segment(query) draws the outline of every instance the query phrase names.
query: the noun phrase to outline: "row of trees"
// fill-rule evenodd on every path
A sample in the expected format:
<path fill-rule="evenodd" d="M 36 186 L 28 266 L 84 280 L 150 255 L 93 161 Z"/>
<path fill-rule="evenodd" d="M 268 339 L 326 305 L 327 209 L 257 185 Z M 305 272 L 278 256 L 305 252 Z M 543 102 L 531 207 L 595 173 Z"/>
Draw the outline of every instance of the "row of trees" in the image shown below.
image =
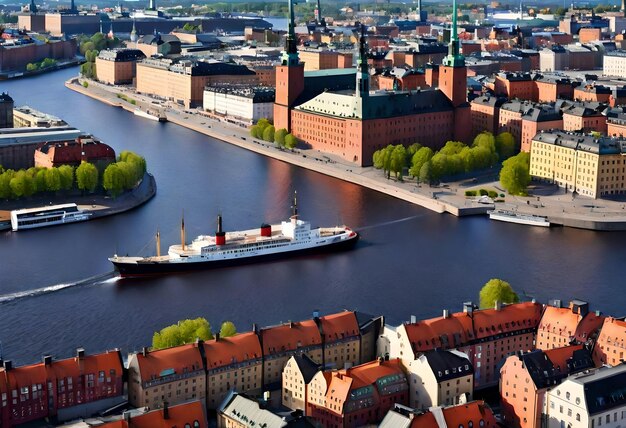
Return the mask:
<path fill-rule="evenodd" d="M 503 162 L 503 166 L 500 172 L 500 181 L 503 187 L 512 195 L 520 195 L 524 196 L 527 194 L 526 190 L 531 180 L 529 170 L 530 154 L 526 152 L 520 152 L 518 155 L 511 157 Z"/>
<path fill-rule="evenodd" d="M 42 70 L 56 65 L 57 64 L 57 60 L 50 58 L 46 58 L 40 62 L 30 63 L 27 64 L 26 69 L 27 71 L 31 71 Z"/>
<path fill-rule="evenodd" d="M 117 162 L 109 164 L 104 171 L 102 184 L 104 189 L 108 191 L 112 196 L 116 197 L 124 191 L 134 188 L 144 175 L 146 171 L 146 163 L 144 158 L 130 151 L 123 151 L 119 156 Z"/>
<path fill-rule="evenodd" d="M 182 320 L 177 323 L 164 328 L 159 331 L 154 333 L 152 341 L 152 349 L 162 349 L 192 343 L 197 339 L 206 340 L 210 340 L 214 338 L 209 322 L 204 318 L 200 318 Z M 230 321 L 226 321 L 222 323 L 219 334 L 222 338 L 236 335 L 236 326 Z"/>
<path fill-rule="evenodd" d="M 442 149 L 436 152 L 429 148 L 416 143 L 406 148 L 402 145 L 389 145 L 385 148 L 375 152 L 373 156 L 373 163 L 375 168 L 383 170 L 389 178 L 392 171 L 401 180 L 403 169 L 409 167 L 409 175 L 423 182 L 430 182 L 439 180 L 440 178 L 487 168 L 492 166 L 499 161 L 505 160 L 514 154 L 516 150 L 516 145 L 513 137 L 509 132 L 504 132 L 495 137 L 490 132 L 484 132 L 476 136 L 471 147 L 456 141 L 448 141 Z"/>
<path fill-rule="evenodd" d="M 11 169 L 7 170 L 0 169 L 0 199 L 15 199 L 23 197 L 28 197 L 38 193 L 48 192 L 67 191 L 72 189 L 76 186 L 80 190 L 93 192 L 98 184 L 98 171 L 94 165 L 89 163 L 84 162 L 77 168 L 67 165 L 52 168 L 32 167 L 28 169 L 15 171 Z"/>
<path fill-rule="evenodd" d="M 297 146 L 298 141 L 296 137 L 283 128 L 276 130 L 275 128 L 268 119 L 263 118 L 258 121 L 256 125 L 253 125 L 250 129 L 250 135 L 255 138 L 263 139 L 264 141 L 276 143 L 278 146 L 287 148 L 291 150 Z"/>

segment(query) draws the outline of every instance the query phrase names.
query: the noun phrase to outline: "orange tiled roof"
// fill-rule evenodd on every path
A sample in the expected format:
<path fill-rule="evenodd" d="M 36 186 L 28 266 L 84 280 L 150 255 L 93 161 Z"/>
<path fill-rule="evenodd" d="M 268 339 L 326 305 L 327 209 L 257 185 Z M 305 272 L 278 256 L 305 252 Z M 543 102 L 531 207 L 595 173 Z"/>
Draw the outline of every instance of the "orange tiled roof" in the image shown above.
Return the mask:
<path fill-rule="evenodd" d="M 626 347 L 626 321 L 621 320 L 611 317 L 607 317 L 604 321 L 597 342 L 600 343 L 610 343 L 622 347 Z"/>
<path fill-rule="evenodd" d="M 327 409 L 338 414 L 343 414 L 343 407 L 347 400 L 350 390 L 353 389 L 353 379 L 349 377 L 340 377 L 333 375 L 328 385 L 328 388 L 326 396 L 326 405 Z M 338 411 L 331 408 L 331 404 L 334 404 L 338 406 Z"/>
<path fill-rule="evenodd" d="M 327 342 L 339 340 L 349 337 L 358 336 L 359 334 L 359 326 L 354 312 L 350 311 L 346 311 L 344 312 L 320 317 L 321 328 Z"/>
<path fill-rule="evenodd" d="M 254 359 L 261 358 L 261 348 L 259 339 L 256 333 L 249 332 L 229 337 L 204 342 L 204 348 L 207 368 L 208 370 L 232 364 Z"/>
<path fill-rule="evenodd" d="M 495 427 L 495 418 L 492 411 L 487 407 L 485 405 L 483 401 L 473 401 L 469 403 L 446 408 L 443 411 L 447 427 L 458 427 L 462 426 L 467 427 L 469 421 L 472 421 L 474 427 L 480 427 L 480 421 L 481 419 L 485 421 L 484 426 L 486 427 L 490 426 Z"/>
<path fill-rule="evenodd" d="M 556 334 L 557 333 L 562 336 L 569 337 L 573 337 L 577 328 L 580 319 L 579 315 L 568 308 L 559 308 L 552 306 L 546 306 L 538 328 L 538 330 Z"/>
<path fill-rule="evenodd" d="M 404 374 L 399 359 L 394 359 L 387 361 L 374 361 L 359 365 L 348 369 L 338 371 L 341 376 L 352 378 L 354 381 L 351 388 L 359 388 L 368 385 L 372 385 L 379 379 L 383 377 L 395 374 Z"/>
<path fill-rule="evenodd" d="M 419 321 L 414 324 L 405 324 L 407 335 L 414 352 L 426 351 L 436 348 L 450 349 L 467 342 L 473 339 L 472 321 L 467 313 L 462 312 L 455 313 L 446 318 L 440 317 Z M 443 343 L 441 336 L 445 337 L 447 343 Z"/>
<path fill-rule="evenodd" d="M 200 401 L 196 401 L 168 407 L 168 419 L 164 419 L 164 410 L 160 409 L 132 417 L 129 423 L 124 420 L 107 423 L 101 426 L 103 428 L 169 428 L 176 427 L 183 428 L 188 424 L 193 427 L 195 421 L 198 421 L 200 428 L 207 428 L 208 425 L 204 409 Z"/>
<path fill-rule="evenodd" d="M 575 332 L 575 338 L 580 342 L 584 342 L 588 340 L 590 336 L 593 336 L 601 327 L 606 317 L 602 315 L 596 314 L 596 312 L 589 312 L 579 323 L 577 328 Z"/>
<path fill-rule="evenodd" d="M 43 363 L 36 363 L 38 364 L 13 368 L 5 373 L 9 389 L 15 389 L 16 387 L 37 384 L 41 384 L 45 385 L 48 377 L 46 369 Z"/>
<path fill-rule="evenodd" d="M 165 371 L 172 371 L 177 374 L 198 370 L 203 367 L 201 355 L 197 344 L 188 344 L 179 346 L 155 351 L 151 351 L 145 356 L 141 353 L 136 354 L 136 356 L 142 381 L 145 382 L 161 377 Z"/>
<path fill-rule="evenodd" d="M 574 352 L 583 348 L 583 345 L 572 345 L 543 351 L 556 368 L 557 366 L 560 372 L 567 373 L 567 360 L 571 358 Z"/>
<path fill-rule="evenodd" d="M 526 302 L 503 306 L 500 310 L 492 309 L 479 310 L 473 313 L 474 328 L 476 339 L 480 339 L 497 334 L 511 332 L 531 328 L 536 328 L 541 318 L 542 305 L 538 303 Z"/>
<path fill-rule="evenodd" d="M 431 412 L 427 412 L 413 417 L 410 427 L 413 428 L 440 428 L 434 416 Z M 457 427 L 452 427 L 455 428 Z"/>
<path fill-rule="evenodd" d="M 312 319 L 300 322 L 294 322 L 264 329 L 261 330 L 263 349 L 264 354 L 268 355 L 297 349 L 297 348 L 317 345 L 321 345 L 321 338 L 318 326 Z"/>

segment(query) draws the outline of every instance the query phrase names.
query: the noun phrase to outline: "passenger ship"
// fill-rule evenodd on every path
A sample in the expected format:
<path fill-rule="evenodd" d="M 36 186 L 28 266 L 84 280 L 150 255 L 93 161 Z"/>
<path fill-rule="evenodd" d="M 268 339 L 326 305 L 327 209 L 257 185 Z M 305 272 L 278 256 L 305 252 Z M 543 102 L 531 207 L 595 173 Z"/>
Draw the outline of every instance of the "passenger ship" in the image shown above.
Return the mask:
<path fill-rule="evenodd" d="M 24 229 L 29 229 L 88 220 L 92 213 L 80 209 L 74 202 L 69 204 L 64 204 L 25 209 L 14 210 L 10 213 L 12 230 L 16 231 Z"/>
<path fill-rule="evenodd" d="M 222 228 L 222 217 L 218 216 L 216 232 L 214 236 L 200 235 L 189 244 L 185 243 L 184 218 L 181 224 L 181 244 L 170 246 L 167 255 L 160 256 L 160 236 L 158 231 L 156 237 L 158 255 L 150 257 L 124 257 L 115 255 L 109 259 L 122 277 L 152 276 L 157 275 L 230 266 L 289 257 L 291 256 L 352 248 L 360 235 L 346 226 L 319 228 L 312 229 L 310 223 L 299 218 L 295 196 L 294 198 L 293 213 L 288 220 L 275 225 L 263 224 L 260 228 L 233 232 L 224 232 Z"/>

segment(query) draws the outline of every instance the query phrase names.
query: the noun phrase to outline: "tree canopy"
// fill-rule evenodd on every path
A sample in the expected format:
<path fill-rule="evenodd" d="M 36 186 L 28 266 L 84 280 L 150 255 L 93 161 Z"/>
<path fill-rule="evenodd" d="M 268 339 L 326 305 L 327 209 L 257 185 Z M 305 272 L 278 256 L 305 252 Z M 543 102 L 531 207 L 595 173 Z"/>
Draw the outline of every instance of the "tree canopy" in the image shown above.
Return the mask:
<path fill-rule="evenodd" d="M 482 308 L 490 308 L 494 307 L 496 301 L 503 303 L 515 303 L 519 302 L 519 298 L 509 283 L 500 279 L 491 279 L 484 285 L 479 294 L 480 306 Z"/>
<path fill-rule="evenodd" d="M 503 187 L 512 195 L 525 195 L 527 187 L 531 179 L 529 171 L 529 165 L 530 155 L 525 152 L 520 152 L 518 155 L 511 157 L 503 162 L 503 166 L 500 172 L 500 181 Z"/>
<path fill-rule="evenodd" d="M 512 134 L 508 132 L 502 132 L 496 136 L 495 141 L 496 150 L 499 156 L 500 161 L 504 161 L 514 155 L 516 151 L 518 151 L 515 140 Z"/>
<path fill-rule="evenodd" d="M 92 192 L 95 190 L 98 184 L 98 170 L 93 164 L 83 161 L 76 170 L 76 180 L 78 189 L 85 191 Z"/>
<path fill-rule="evenodd" d="M 236 328 L 233 322 L 229 321 L 226 321 L 222 323 L 220 330 L 220 337 L 225 338 L 223 337 L 228 337 L 233 336 L 237 333 Z"/>
<path fill-rule="evenodd" d="M 186 319 L 162 329 L 158 332 L 154 332 L 152 343 L 152 349 L 161 349 L 195 342 L 196 339 L 207 340 L 214 339 L 209 322 L 204 318 L 199 317 L 195 319 Z"/>
<path fill-rule="evenodd" d="M 293 134 L 289 133 L 285 136 L 285 147 L 291 150 L 297 146 L 298 139 L 297 141 L 297 139 Z"/>

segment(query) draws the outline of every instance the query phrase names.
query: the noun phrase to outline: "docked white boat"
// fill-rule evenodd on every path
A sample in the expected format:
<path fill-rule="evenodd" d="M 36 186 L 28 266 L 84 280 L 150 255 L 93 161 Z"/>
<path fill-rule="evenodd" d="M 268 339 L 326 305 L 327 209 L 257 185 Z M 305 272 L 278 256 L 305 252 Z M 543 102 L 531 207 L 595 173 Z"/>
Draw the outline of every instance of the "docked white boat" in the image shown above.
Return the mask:
<path fill-rule="evenodd" d="M 513 211 L 497 209 L 497 210 L 488 211 L 489 217 L 492 220 L 502 221 L 507 222 L 519 224 L 543 227 L 549 227 L 550 223 L 545 216 L 541 216 L 530 214 L 521 213 Z"/>
<path fill-rule="evenodd" d="M 163 114 L 159 112 L 154 112 L 150 110 L 144 111 L 138 108 L 134 110 L 134 114 L 140 117 L 160 122 L 166 122 L 167 120 L 166 116 Z"/>
<path fill-rule="evenodd" d="M 43 227 L 88 220 L 92 213 L 80 209 L 74 202 L 69 204 L 65 204 L 15 210 L 11 211 L 11 226 L 13 231 Z"/>

